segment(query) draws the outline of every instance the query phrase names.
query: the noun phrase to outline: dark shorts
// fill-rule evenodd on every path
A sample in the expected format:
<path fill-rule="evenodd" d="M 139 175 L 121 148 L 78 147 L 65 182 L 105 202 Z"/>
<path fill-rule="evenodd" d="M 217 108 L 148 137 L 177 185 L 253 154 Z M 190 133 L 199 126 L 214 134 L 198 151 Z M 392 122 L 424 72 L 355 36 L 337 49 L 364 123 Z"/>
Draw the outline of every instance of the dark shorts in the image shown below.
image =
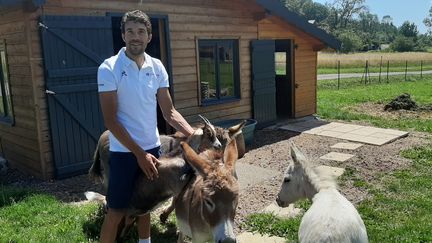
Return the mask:
<path fill-rule="evenodd" d="M 142 171 L 138 164 L 137 160 L 134 154 L 130 152 L 110 152 L 109 166 L 110 166 L 108 190 L 107 195 L 107 203 L 109 208 L 118 209 L 124 209 L 128 207 L 134 189 L 134 185 L 137 177 Z M 152 154 L 158 159 L 160 155 L 160 146 L 152 149 L 145 151 Z"/>

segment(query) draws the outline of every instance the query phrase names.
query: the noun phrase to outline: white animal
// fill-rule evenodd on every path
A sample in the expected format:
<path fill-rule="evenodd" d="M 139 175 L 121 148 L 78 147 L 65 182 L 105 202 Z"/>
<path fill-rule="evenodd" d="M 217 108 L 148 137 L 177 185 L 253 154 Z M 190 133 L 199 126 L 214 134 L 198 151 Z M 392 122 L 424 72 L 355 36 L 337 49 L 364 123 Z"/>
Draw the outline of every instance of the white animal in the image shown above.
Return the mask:
<path fill-rule="evenodd" d="M 368 242 L 368 238 L 365 225 L 355 207 L 339 192 L 334 178 L 330 175 L 323 175 L 322 172 L 318 172 L 315 168 L 296 147 L 293 143 L 291 146 L 291 155 L 294 163 L 290 164 L 285 175 L 280 191 L 276 200 L 279 206 L 285 207 L 301 198 L 307 198 L 312 200 L 312 205 L 302 218 L 298 234 L 300 242 Z"/>

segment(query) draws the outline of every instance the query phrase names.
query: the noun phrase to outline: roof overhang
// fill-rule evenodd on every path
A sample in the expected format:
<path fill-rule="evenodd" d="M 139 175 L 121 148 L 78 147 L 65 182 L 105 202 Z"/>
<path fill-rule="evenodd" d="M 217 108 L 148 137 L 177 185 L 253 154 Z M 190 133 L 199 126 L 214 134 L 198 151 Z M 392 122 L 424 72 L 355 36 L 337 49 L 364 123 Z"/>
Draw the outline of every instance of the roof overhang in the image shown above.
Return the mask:
<path fill-rule="evenodd" d="M 290 24 L 296 27 L 318 39 L 326 45 L 334 49 L 339 50 L 342 44 L 333 36 L 329 34 L 323 30 L 314 25 L 309 23 L 307 19 L 292 11 L 288 9 L 278 0 L 255 0 L 258 4 L 265 8 L 268 14 L 280 17 L 281 18 Z"/>
<path fill-rule="evenodd" d="M 44 4 L 45 4 L 46 0 L 0 0 L 0 9 L 1 11 L 13 8 L 22 8 L 28 10 L 34 10 L 40 7 Z"/>

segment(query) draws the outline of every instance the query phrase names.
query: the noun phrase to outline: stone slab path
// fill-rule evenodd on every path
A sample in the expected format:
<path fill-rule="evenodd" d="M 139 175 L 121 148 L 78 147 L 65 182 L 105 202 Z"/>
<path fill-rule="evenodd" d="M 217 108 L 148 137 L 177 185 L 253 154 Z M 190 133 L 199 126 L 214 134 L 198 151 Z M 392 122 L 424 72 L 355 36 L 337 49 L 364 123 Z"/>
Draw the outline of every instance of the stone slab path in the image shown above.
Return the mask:
<path fill-rule="evenodd" d="M 336 122 L 327 122 L 319 120 L 313 120 L 311 119 L 307 121 L 302 121 L 290 123 L 279 128 L 308 134 L 310 134 L 331 137 L 369 144 L 376 145 L 382 145 L 388 143 L 397 139 L 408 135 L 408 132 L 401 131 L 393 129 L 388 129 L 378 128 L 367 126 L 348 124 Z"/>

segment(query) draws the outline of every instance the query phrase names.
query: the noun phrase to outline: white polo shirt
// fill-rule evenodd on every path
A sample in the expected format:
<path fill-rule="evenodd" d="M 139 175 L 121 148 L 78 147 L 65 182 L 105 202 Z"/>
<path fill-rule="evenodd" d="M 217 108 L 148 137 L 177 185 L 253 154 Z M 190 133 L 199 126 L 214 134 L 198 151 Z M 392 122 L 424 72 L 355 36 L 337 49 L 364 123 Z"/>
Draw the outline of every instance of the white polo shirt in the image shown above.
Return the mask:
<path fill-rule="evenodd" d="M 146 150 L 151 149 L 160 145 L 159 135 L 157 127 L 157 102 L 156 95 L 159 88 L 169 87 L 168 75 L 160 60 L 153 58 L 144 52 L 145 62 L 140 70 L 136 63 L 126 56 L 124 46 L 118 54 L 107 59 L 99 66 L 97 79 L 99 92 L 116 91 L 118 100 L 117 119 L 125 128 L 129 133 L 133 139 L 142 149 Z M 110 151 L 123 152 L 129 152 L 129 150 L 123 145 L 110 133 L 109 139 L 110 143 Z"/>

